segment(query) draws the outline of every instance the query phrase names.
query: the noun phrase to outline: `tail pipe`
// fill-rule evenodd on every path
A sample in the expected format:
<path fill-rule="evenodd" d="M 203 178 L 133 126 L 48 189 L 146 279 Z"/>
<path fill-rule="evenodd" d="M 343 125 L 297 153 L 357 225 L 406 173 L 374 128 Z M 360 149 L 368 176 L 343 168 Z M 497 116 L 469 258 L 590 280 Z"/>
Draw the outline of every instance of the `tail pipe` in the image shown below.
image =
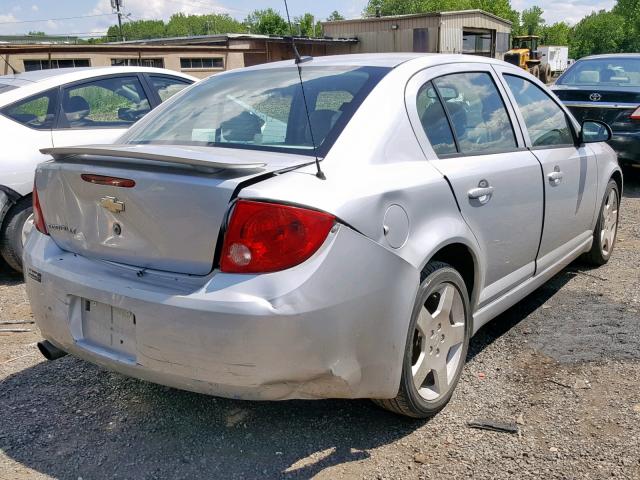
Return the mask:
<path fill-rule="evenodd" d="M 55 360 L 64 356 L 68 353 L 58 348 L 48 341 L 44 340 L 45 341 L 38 342 L 37 346 L 42 355 L 48 360 Z"/>

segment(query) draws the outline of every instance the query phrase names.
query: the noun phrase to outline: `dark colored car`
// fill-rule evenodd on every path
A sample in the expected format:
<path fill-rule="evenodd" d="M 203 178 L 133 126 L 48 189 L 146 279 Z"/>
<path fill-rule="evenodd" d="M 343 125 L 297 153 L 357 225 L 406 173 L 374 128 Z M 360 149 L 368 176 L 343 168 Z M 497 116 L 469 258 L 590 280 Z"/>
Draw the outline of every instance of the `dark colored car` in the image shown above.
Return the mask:
<path fill-rule="evenodd" d="M 609 143 L 617 152 L 620 163 L 640 164 L 640 54 L 606 54 L 586 57 L 578 61 L 559 77 L 552 89 L 570 110 L 579 122 L 589 119 L 603 121 L 611 127 L 613 134 Z"/>

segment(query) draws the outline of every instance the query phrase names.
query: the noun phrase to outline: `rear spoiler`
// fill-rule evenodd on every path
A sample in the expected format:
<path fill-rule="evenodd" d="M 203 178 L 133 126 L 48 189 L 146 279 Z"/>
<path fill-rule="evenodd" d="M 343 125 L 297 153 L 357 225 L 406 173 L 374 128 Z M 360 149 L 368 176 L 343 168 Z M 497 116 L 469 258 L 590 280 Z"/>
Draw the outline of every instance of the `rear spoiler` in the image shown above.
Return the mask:
<path fill-rule="evenodd" d="M 48 148 L 40 149 L 41 154 L 51 155 L 55 161 L 77 156 L 108 157 L 108 158 L 135 159 L 175 164 L 179 164 L 220 169 L 246 170 L 264 168 L 266 163 L 249 163 L 242 161 L 231 153 L 223 153 L 217 148 L 214 155 L 212 147 L 163 145 L 127 144 L 114 145 L 94 145 Z"/>

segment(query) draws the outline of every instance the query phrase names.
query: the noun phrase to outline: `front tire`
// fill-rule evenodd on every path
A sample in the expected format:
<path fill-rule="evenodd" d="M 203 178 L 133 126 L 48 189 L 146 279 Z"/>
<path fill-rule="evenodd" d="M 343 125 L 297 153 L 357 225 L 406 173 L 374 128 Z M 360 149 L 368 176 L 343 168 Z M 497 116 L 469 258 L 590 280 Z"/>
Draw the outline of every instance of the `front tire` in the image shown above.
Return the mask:
<path fill-rule="evenodd" d="M 448 403 L 459 380 L 466 357 L 470 338 L 472 321 L 467 290 L 461 275 L 448 264 L 441 262 L 430 262 L 422 273 L 421 282 L 416 299 L 405 350 L 400 387 L 397 397 L 390 399 L 373 400 L 376 404 L 395 413 L 415 418 L 427 418 L 436 414 Z"/>
<path fill-rule="evenodd" d="M 620 194 L 618 186 L 614 180 L 610 180 L 607 186 L 595 230 L 593 236 L 593 241 L 591 249 L 584 257 L 589 264 L 596 266 L 601 266 L 607 263 L 612 253 L 617 236 L 617 231 L 619 215 Z"/>
<path fill-rule="evenodd" d="M 9 211 L 6 217 L 0 232 L 0 253 L 8 265 L 18 272 L 22 272 L 22 256 L 24 243 L 30 231 L 33 227 L 33 210 L 31 197 L 27 196 L 20 199 Z"/>

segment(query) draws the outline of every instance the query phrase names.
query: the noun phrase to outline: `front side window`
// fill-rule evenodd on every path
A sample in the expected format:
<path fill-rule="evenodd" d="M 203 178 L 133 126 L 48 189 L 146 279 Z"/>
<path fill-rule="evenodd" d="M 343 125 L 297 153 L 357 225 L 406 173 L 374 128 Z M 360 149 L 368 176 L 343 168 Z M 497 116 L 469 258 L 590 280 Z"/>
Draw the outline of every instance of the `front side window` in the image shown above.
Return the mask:
<path fill-rule="evenodd" d="M 62 124 L 67 128 L 127 128 L 151 110 L 150 104 L 137 77 L 127 77 L 123 78 L 113 77 L 81 84 L 64 90 L 62 102 L 63 112 Z"/>
<path fill-rule="evenodd" d="M 574 145 L 574 138 L 567 117 L 564 112 L 543 90 L 533 83 L 521 77 L 513 75 L 505 75 L 504 77 L 508 86 L 512 93 L 521 112 L 530 137 L 531 143 L 533 147 Z"/>
<path fill-rule="evenodd" d="M 163 102 L 171 97 L 191 84 L 191 83 L 185 80 L 177 79 L 172 77 L 156 76 L 150 76 L 149 79 L 153 88 Z"/>
<path fill-rule="evenodd" d="M 468 154 L 485 154 L 511 150 L 517 147 L 514 131 L 501 96 L 489 73 L 479 72 L 468 72 L 448 75 L 435 79 L 433 83 L 442 99 L 458 145 L 459 153 Z"/>
<path fill-rule="evenodd" d="M 28 127 L 38 129 L 51 129 L 55 120 L 57 105 L 57 89 L 53 89 L 20 101 L 6 107 L 2 110 L 2 114 Z"/>
<path fill-rule="evenodd" d="M 304 67 L 302 73 L 309 115 L 307 119 L 300 81 L 296 68 L 287 67 L 235 72 L 215 76 L 199 83 L 170 105 L 151 115 L 141 124 L 132 128 L 122 140 L 129 143 L 164 144 L 214 146 L 283 151 L 312 155 L 315 143 L 321 156 L 326 151 L 365 97 L 389 69 L 374 67 Z"/>

